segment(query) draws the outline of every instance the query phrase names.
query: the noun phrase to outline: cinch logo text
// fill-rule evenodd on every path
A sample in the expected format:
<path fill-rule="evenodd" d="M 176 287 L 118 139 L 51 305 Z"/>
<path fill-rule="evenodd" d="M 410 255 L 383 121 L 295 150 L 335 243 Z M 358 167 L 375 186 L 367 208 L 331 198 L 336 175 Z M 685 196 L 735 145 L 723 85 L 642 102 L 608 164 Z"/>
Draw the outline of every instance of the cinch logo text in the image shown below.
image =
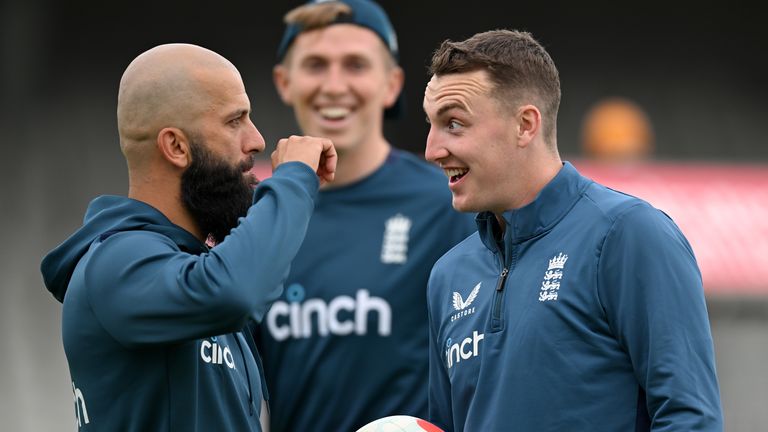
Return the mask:
<path fill-rule="evenodd" d="M 479 355 L 479 342 L 484 339 L 484 334 L 480 334 L 476 331 L 473 331 L 472 338 L 468 337 L 454 344 L 450 344 L 451 340 L 448 340 L 446 352 L 446 357 L 447 365 L 449 369 L 455 364 Z"/>
<path fill-rule="evenodd" d="M 368 333 L 369 314 L 375 314 L 378 318 L 378 326 L 377 331 L 380 336 L 389 336 L 391 332 L 392 311 L 390 306 L 384 299 L 377 297 L 371 297 L 368 290 L 361 289 L 357 291 L 355 298 L 345 295 L 336 297 L 327 303 L 321 299 L 309 299 L 303 302 L 296 301 L 290 303 L 283 301 L 276 301 L 269 310 L 266 321 L 269 331 L 276 340 L 280 341 L 290 338 L 309 338 L 315 333 L 320 336 L 337 335 L 341 336 L 354 334 L 363 335 Z"/>
<path fill-rule="evenodd" d="M 205 340 L 201 343 L 200 356 L 204 362 L 212 364 L 226 364 L 229 368 L 234 369 L 235 367 L 235 363 L 231 351 L 228 346 L 223 347 L 214 341 Z"/>

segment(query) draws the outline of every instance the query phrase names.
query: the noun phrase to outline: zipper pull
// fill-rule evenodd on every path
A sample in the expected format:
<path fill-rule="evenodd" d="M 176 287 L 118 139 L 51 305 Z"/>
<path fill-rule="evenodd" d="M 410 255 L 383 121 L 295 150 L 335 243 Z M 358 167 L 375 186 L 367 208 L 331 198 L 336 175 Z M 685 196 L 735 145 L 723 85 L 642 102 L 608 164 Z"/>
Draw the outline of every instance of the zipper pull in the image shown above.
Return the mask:
<path fill-rule="evenodd" d="M 502 271 L 497 285 L 496 287 L 496 291 L 501 291 L 503 290 L 505 281 L 509 271 L 505 266 Z"/>

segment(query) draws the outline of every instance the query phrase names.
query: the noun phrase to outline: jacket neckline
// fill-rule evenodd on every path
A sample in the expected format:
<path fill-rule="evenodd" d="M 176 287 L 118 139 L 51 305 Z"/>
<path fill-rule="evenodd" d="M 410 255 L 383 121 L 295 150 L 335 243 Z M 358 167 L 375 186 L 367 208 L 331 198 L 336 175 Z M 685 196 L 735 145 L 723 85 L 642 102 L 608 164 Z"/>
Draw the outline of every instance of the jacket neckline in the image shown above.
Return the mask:
<path fill-rule="evenodd" d="M 556 176 L 543 188 L 532 202 L 518 209 L 508 210 L 501 214 L 506 226 L 504 237 L 505 255 L 509 256 L 509 248 L 514 245 L 540 235 L 550 230 L 557 222 L 563 218 L 579 199 L 586 188 L 592 181 L 580 175 L 576 169 L 571 163 L 566 161 Z M 494 253 L 499 252 L 494 236 L 494 231 L 499 229 L 495 215 L 489 211 L 478 213 L 476 220 L 480 237 L 484 245 Z"/>

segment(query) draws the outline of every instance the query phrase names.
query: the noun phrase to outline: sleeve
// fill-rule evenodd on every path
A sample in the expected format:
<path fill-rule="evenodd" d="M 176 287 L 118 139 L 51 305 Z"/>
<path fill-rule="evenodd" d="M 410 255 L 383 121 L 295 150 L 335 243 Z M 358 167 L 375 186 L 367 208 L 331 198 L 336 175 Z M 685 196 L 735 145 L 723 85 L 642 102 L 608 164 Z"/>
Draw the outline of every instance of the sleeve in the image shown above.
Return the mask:
<path fill-rule="evenodd" d="M 451 432 L 453 428 L 451 393 L 451 387 L 443 358 L 442 349 L 442 344 L 438 337 L 437 327 L 433 318 L 433 314 L 432 305 L 428 297 L 429 347 L 429 370 L 428 393 L 428 420 L 446 432 Z M 435 270 L 430 278 L 427 291 L 428 295 L 432 290 L 432 279 Z"/>
<path fill-rule="evenodd" d="M 314 206 L 318 183 L 315 173 L 305 164 L 294 162 L 279 166 L 272 177 L 259 184 L 254 194 L 254 202 L 247 214 L 225 240 L 207 253 L 194 255 L 183 252 L 168 237 L 150 231 L 126 231 L 111 236 L 95 249 L 85 271 L 89 302 L 102 325 L 116 340 L 126 346 L 182 341 L 240 330 L 251 316 L 260 319 L 271 302 L 279 296 L 291 262 L 303 240 Z"/>
<path fill-rule="evenodd" d="M 598 265 L 598 292 L 609 322 L 621 345 L 628 353 L 636 376 L 646 395 L 646 406 L 654 431 L 722 431 L 723 427 L 718 384 L 716 376 L 713 341 L 711 335 L 701 277 L 692 249 L 676 225 L 663 213 L 647 205 L 637 205 L 627 210 L 617 219 L 605 238 Z"/>

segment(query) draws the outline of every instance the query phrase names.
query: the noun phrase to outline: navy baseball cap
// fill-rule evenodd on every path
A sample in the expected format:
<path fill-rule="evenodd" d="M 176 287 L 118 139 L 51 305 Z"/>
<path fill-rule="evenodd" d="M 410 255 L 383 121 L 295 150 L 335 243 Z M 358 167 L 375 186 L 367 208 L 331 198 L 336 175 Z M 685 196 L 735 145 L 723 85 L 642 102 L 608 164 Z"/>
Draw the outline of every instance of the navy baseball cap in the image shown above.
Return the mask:
<path fill-rule="evenodd" d="M 345 4 L 351 8 L 351 14 L 339 14 L 330 25 L 337 24 L 355 24 L 366 28 L 372 31 L 381 39 L 396 62 L 399 61 L 399 51 L 396 33 L 386 13 L 380 5 L 370 0 L 309 0 L 306 5 L 330 2 L 336 2 Z M 305 30 L 301 24 L 288 24 L 277 51 L 278 62 L 282 62 L 291 45 L 297 36 Z M 404 108 L 403 103 L 403 91 L 393 106 L 385 110 L 385 118 L 399 118 Z"/>

